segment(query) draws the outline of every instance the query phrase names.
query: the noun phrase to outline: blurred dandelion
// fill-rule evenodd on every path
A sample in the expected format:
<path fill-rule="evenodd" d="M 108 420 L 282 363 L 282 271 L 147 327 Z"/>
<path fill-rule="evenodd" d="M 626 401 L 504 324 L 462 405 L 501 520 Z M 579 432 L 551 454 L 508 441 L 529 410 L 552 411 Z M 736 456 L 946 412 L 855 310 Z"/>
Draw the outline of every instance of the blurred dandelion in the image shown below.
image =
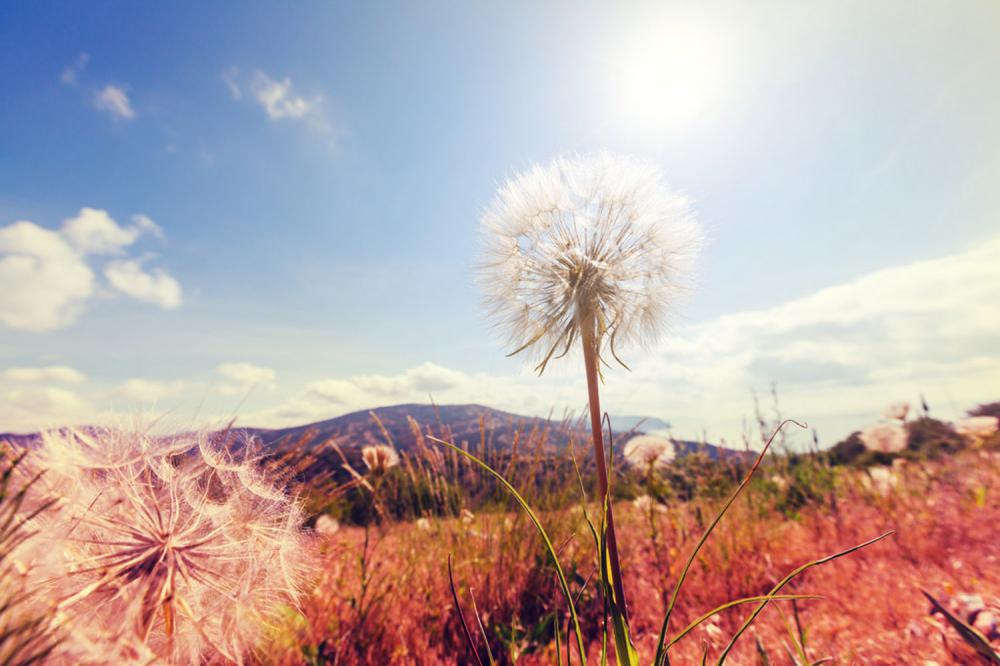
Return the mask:
<path fill-rule="evenodd" d="M 907 431 L 901 423 L 880 423 L 868 427 L 861 431 L 860 436 L 862 442 L 868 450 L 889 453 L 896 453 L 905 450 L 907 446 Z"/>
<path fill-rule="evenodd" d="M 417 529 L 423 531 L 431 531 L 431 523 L 426 517 L 422 517 L 417 519 L 415 524 Z"/>
<path fill-rule="evenodd" d="M 789 483 L 788 479 L 784 475 L 778 474 L 773 474 L 769 479 L 770 482 L 775 485 L 780 492 L 784 492 L 788 489 Z"/>
<path fill-rule="evenodd" d="M 340 528 L 339 522 L 328 514 L 322 514 L 317 519 L 315 525 L 315 531 L 319 534 L 326 537 L 330 537 L 336 534 Z"/>
<path fill-rule="evenodd" d="M 998 425 L 1000 421 L 997 416 L 974 416 L 965 418 L 958 420 L 955 424 L 955 431 L 962 435 L 972 439 L 984 439 L 989 437 L 998 431 Z"/>
<path fill-rule="evenodd" d="M 895 471 L 888 467 L 876 466 L 867 469 L 867 476 L 862 477 L 862 483 L 865 488 L 883 496 L 889 495 L 899 484 L 899 477 Z"/>
<path fill-rule="evenodd" d="M 651 435 L 640 435 L 630 439 L 626 444 L 623 451 L 623 455 L 627 462 L 635 467 L 652 468 L 665 468 L 675 459 L 676 453 L 674 444 L 668 439 Z"/>
<path fill-rule="evenodd" d="M 23 508 L 53 495 L 59 498 L 58 508 L 40 515 L 31 522 L 39 536 L 14 553 L 27 572 L 26 585 L 45 592 L 54 602 L 68 639 L 59 645 L 59 659 L 67 663 L 123 663 L 154 660 L 189 664 L 221 658 L 242 663 L 281 604 L 295 599 L 299 582 L 308 570 L 309 550 L 300 529 L 301 517 L 297 504 L 261 476 L 245 445 L 240 458 L 202 434 L 161 439 L 116 430 L 47 432 L 31 458 L 33 467 L 46 470 L 40 490 Z"/>
<path fill-rule="evenodd" d="M 910 409 L 910 404 L 906 402 L 891 403 L 883 412 L 883 418 L 890 420 L 894 420 L 905 421 Z"/>
<path fill-rule="evenodd" d="M 667 508 L 646 494 L 644 494 L 637 497 L 633 500 L 633 506 L 638 510 L 644 513 L 656 512 L 657 513 L 665 513 Z"/>
<path fill-rule="evenodd" d="M 399 465 L 399 457 L 396 451 L 392 447 L 382 444 L 377 445 L 367 446 L 362 448 L 362 460 L 369 470 L 376 474 L 384 474 L 389 468 Z"/>
<path fill-rule="evenodd" d="M 496 325 L 505 330 L 514 354 L 526 352 L 539 360 L 535 368 L 541 374 L 552 359 L 566 356 L 578 341 L 583 351 L 598 480 L 598 501 L 607 508 L 606 523 L 612 615 L 629 625 L 613 516 L 608 496 L 609 485 L 598 388 L 599 366 L 609 355 L 625 367 L 617 352 L 626 343 L 652 344 L 667 314 L 691 280 L 693 265 L 703 237 L 686 198 L 670 192 L 660 171 L 651 164 L 603 153 L 588 158 L 558 158 L 546 166 L 537 165 L 509 179 L 499 190 L 494 201 L 482 217 L 481 232 L 484 255 L 479 277 L 490 314 Z"/>

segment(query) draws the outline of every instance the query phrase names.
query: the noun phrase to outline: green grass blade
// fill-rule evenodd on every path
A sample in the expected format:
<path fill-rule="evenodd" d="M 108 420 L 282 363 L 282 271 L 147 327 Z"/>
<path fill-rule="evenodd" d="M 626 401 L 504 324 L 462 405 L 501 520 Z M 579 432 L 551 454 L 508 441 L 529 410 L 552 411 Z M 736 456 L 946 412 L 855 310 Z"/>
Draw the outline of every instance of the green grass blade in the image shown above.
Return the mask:
<path fill-rule="evenodd" d="M 738 605 L 763 601 L 769 598 L 766 596 L 755 596 L 734 600 L 723 604 L 704 614 L 692 622 L 676 636 L 667 643 L 666 648 L 668 649 L 685 637 L 685 636 L 711 617 L 723 611 Z M 823 597 L 815 595 L 777 595 L 772 598 L 776 601 L 795 600 L 823 599 Z"/>
<path fill-rule="evenodd" d="M 809 562 L 795 569 L 779 582 L 744 622 L 730 641 L 721 655 L 717 665 L 721 666 L 737 641 L 755 619 L 774 598 L 783 587 L 799 574 L 813 567 L 821 565 L 864 548 L 882 540 L 895 533 L 895 531 L 890 531 L 868 541 L 845 550 L 823 558 Z"/>
<path fill-rule="evenodd" d="M 672 593 L 671 598 L 662 623 L 657 644 L 656 654 L 653 662 L 655 666 L 662 666 L 667 663 L 667 648 L 665 644 L 666 636 L 670 619 L 681 589 L 686 579 L 689 570 L 701 549 L 714 529 L 742 491 L 749 483 L 778 433 L 789 423 L 793 423 L 804 429 L 808 426 L 793 420 L 788 419 L 779 424 L 768 440 L 749 471 L 739 486 L 731 495 L 705 531 L 684 566 Z"/>
<path fill-rule="evenodd" d="M 581 664 L 586 664 L 586 652 L 575 606 L 566 578 L 551 540 L 535 513 L 517 490 L 499 473 L 486 463 L 470 453 L 450 443 L 428 435 L 430 440 L 447 447 L 475 463 L 490 474 L 508 491 L 526 513 L 540 535 L 555 568 L 559 584 L 567 603 L 574 627 Z"/>

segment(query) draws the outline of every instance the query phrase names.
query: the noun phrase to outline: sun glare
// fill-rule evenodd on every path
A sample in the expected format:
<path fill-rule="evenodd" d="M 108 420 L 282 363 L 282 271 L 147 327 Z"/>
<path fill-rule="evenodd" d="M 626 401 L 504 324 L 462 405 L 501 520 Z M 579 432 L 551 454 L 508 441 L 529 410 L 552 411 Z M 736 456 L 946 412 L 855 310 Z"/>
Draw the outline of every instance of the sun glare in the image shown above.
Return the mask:
<path fill-rule="evenodd" d="M 609 97 L 614 117 L 631 131 L 645 135 L 671 134 L 681 129 L 711 120 L 728 100 L 731 72 L 728 66 L 728 42 L 718 28 L 701 21 L 675 17 L 661 17 L 635 27 L 622 39 L 612 63 L 611 77 L 613 94 Z"/>

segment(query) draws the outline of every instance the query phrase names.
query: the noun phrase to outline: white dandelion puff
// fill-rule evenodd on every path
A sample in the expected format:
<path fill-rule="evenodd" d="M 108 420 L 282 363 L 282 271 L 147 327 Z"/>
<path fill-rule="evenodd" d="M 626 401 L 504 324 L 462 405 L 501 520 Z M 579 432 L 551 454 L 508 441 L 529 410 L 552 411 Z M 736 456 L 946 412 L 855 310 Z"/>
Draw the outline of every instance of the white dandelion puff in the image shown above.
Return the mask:
<path fill-rule="evenodd" d="M 652 512 L 659 513 L 665 513 L 667 508 L 647 494 L 644 494 L 637 497 L 633 500 L 633 506 L 642 513 L 648 513 Z"/>
<path fill-rule="evenodd" d="M 634 159 L 601 153 L 593 157 L 556 159 L 547 166 L 537 165 L 505 182 L 481 220 L 483 255 L 479 279 L 493 321 L 506 332 L 514 354 L 527 350 L 540 361 L 536 369 L 542 372 L 551 359 L 566 355 L 587 327 L 593 326 L 599 355 L 609 353 L 616 358 L 619 347 L 634 342 L 646 345 L 654 341 L 667 314 L 691 282 L 695 259 L 703 237 L 686 198 L 670 191 L 658 168 Z"/>
<path fill-rule="evenodd" d="M 870 426 L 861 431 L 860 438 L 867 450 L 887 453 L 897 453 L 906 449 L 908 440 L 906 428 L 900 422 L 892 422 L 888 423 L 881 423 Z"/>
<path fill-rule="evenodd" d="M 131 663 L 135 662 L 198 663 L 222 659 L 243 663 L 281 604 L 292 602 L 310 561 L 308 543 L 300 530 L 301 516 L 298 504 L 279 490 L 267 486 L 250 457 L 239 458 L 211 445 L 207 435 L 188 435 L 166 439 L 109 429 L 89 432 L 63 431 L 46 433 L 31 457 L 32 467 L 45 470 L 35 496 L 25 503 L 25 509 L 52 496 L 59 499 L 58 507 L 31 520 L 38 536 L 13 555 L 24 564 L 25 584 L 52 599 L 68 638 L 60 644 L 58 658 L 66 663 Z"/>
<path fill-rule="evenodd" d="M 322 514 L 317 519 L 315 525 L 315 531 L 319 534 L 325 537 L 331 537 L 339 531 L 340 525 L 336 519 L 327 514 Z"/>
<path fill-rule="evenodd" d="M 623 456 L 629 464 L 635 467 L 650 468 L 665 468 L 676 458 L 676 449 L 673 443 L 668 439 L 650 435 L 640 435 L 632 438 L 626 443 L 623 452 Z"/>
<path fill-rule="evenodd" d="M 899 484 L 899 476 L 891 469 L 886 467 L 876 466 L 868 469 L 866 475 L 861 478 L 862 484 L 866 489 L 884 496 L 889 495 Z"/>
<path fill-rule="evenodd" d="M 958 433 L 964 436 L 974 439 L 985 439 L 997 432 L 1000 425 L 1000 419 L 995 416 L 975 416 L 961 419 L 955 423 L 955 428 Z"/>
<path fill-rule="evenodd" d="M 883 418 L 889 420 L 894 420 L 905 421 L 910 409 L 910 404 L 907 402 L 897 402 L 887 406 L 883 412 Z"/>
<path fill-rule="evenodd" d="M 379 474 L 385 473 L 388 469 L 399 465 L 399 457 L 396 451 L 392 447 L 382 444 L 378 445 L 366 446 L 362 448 L 362 459 L 367 468 L 374 473 Z"/>

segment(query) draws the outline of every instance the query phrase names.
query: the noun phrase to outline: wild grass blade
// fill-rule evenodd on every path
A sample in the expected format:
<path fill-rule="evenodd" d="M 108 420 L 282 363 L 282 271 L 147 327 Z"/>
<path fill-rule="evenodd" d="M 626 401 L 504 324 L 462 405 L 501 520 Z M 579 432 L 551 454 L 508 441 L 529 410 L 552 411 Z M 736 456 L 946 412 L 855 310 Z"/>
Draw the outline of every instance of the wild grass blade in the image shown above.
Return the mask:
<path fill-rule="evenodd" d="M 488 637 L 477 606 L 472 588 L 470 587 L 469 591 L 475 617 L 486 647 L 488 659 L 490 666 L 494 666 L 495 662 L 495 659 L 490 646 Z"/>
<path fill-rule="evenodd" d="M 458 614 L 468 646 L 478 666 L 483 666 L 482 662 L 477 649 L 460 604 L 453 576 L 452 561 L 452 556 L 449 552 L 447 565 L 449 580 L 452 597 L 456 612 Z"/>
<path fill-rule="evenodd" d="M 931 595 L 926 590 L 920 590 L 931 603 L 935 609 L 942 613 L 945 618 L 956 630 L 965 642 L 969 644 L 974 650 L 991 664 L 1000 665 L 1000 656 L 992 648 L 987 638 L 976 629 L 953 615 Z"/>
<path fill-rule="evenodd" d="M 497 480 L 512 496 L 526 513 L 543 540 L 546 549 L 556 570 L 557 578 L 562 592 L 566 600 L 573 623 L 581 664 L 586 664 L 586 652 L 573 598 L 566 578 L 551 540 L 535 513 L 517 490 L 500 474 L 489 465 L 472 454 L 450 443 L 431 436 L 429 439 L 454 451 L 485 470 Z"/>
<path fill-rule="evenodd" d="M 721 605 L 704 614 L 692 622 L 686 627 L 676 636 L 667 643 L 666 648 L 668 649 L 685 637 L 685 636 L 711 617 L 723 611 L 738 605 L 762 601 L 768 598 L 767 596 L 753 596 L 755 597 L 740 598 Z M 823 597 L 816 595 L 777 595 L 772 599 L 777 601 L 792 600 L 823 599 Z"/>
<path fill-rule="evenodd" d="M 793 423 L 802 428 L 808 427 L 797 421 L 787 418 L 776 427 L 752 466 L 741 483 L 731 495 L 705 531 L 686 562 L 675 586 L 660 630 L 654 662 L 655 666 L 661 666 L 667 662 L 667 649 L 665 645 L 666 635 L 670 618 L 690 568 L 710 535 L 732 504 L 748 484 L 764 458 L 773 441 L 786 424 Z"/>
<path fill-rule="evenodd" d="M 779 582 L 744 622 L 730 641 L 720 656 L 718 663 L 721 666 L 737 641 L 750 625 L 784 586 L 799 574 L 813 567 L 824 564 L 874 544 L 894 534 L 893 530 L 860 544 L 826 557 L 806 563 L 795 569 Z"/>

